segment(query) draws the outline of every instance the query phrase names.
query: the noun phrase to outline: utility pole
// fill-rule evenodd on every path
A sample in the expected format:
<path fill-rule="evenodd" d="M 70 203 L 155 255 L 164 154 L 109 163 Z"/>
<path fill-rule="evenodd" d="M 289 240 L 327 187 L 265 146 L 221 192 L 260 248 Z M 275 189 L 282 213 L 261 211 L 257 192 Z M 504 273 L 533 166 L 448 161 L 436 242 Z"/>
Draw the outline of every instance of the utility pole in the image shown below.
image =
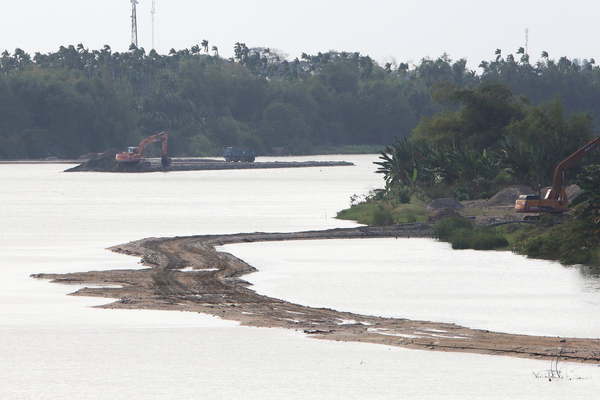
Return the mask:
<path fill-rule="evenodd" d="M 132 13 L 131 18 L 132 22 L 131 39 L 131 44 L 135 45 L 136 49 L 138 46 L 137 23 L 136 8 L 137 0 L 131 0 L 132 8 Z"/>
<path fill-rule="evenodd" d="M 152 49 L 155 49 L 155 42 L 154 37 L 155 39 L 154 32 L 154 25 L 155 7 L 155 1 L 153 0 L 152 3 L 151 11 L 152 17 Z"/>

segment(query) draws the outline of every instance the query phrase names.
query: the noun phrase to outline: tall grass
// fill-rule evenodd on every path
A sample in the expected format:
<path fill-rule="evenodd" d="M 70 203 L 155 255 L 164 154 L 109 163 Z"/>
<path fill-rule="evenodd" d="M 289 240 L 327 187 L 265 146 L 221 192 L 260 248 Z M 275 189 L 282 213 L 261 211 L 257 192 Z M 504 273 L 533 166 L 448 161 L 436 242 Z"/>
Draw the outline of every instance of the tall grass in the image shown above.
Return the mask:
<path fill-rule="evenodd" d="M 509 243 L 506 238 L 500 235 L 495 228 L 487 228 L 478 227 L 470 220 L 459 217 L 450 217 L 442 220 L 435 224 L 432 230 L 432 236 L 441 240 L 451 243 L 453 249 L 492 250 L 507 247 Z"/>

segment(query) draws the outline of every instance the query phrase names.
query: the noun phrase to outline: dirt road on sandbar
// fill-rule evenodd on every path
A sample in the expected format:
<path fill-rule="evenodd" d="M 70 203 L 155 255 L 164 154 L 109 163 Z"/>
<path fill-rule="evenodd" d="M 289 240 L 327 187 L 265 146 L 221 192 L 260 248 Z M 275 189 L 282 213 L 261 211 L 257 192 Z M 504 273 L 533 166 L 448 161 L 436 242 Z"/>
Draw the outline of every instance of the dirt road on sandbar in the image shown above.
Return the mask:
<path fill-rule="evenodd" d="M 322 308 L 312 308 L 257 294 L 241 277 L 255 271 L 254 267 L 228 253 L 215 251 L 215 246 L 246 242 L 345 238 L 350 239 L 363 239 L 377 237 L 428 237 L 428 225 L 423 223 L 388 227 L 366 227 L 292 233 L 260 233 L 163 238 L 149 238 L 113 247 L 111 251 L 139 257 L 146 268 L 137 270 L 96 271 L 66 274 L 37 274 L 32 277 L 65 284 L 83 284 L 106 287 L 83 288 L 72 295 L 112 298 L 117 300 L 100 308 L 171 310 L 195 312 L 214 315 L 227 320 L 234 320 L 249 326 L 294 329 L 320 339 L 363 342 L 425 350 L 503 355 L 526 358 L 553 359 L 559 357 L 561 361 L 600 363 L 600 339 L 564 338 L 517 335 L 473 329 L 453 324 L 361 315 Z"/>

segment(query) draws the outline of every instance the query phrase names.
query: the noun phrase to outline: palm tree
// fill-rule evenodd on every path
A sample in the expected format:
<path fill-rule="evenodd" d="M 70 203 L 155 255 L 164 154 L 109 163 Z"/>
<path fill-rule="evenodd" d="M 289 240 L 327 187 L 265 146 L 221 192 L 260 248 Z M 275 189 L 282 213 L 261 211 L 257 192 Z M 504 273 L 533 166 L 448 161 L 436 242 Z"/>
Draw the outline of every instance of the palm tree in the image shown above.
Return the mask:
<path fill-rule="evenodd" d="M 218 57 L 219 55 L 218 51 L 218 47 L 213 45 L 212 47 L 212 51 L 213 51 L 215 57 Z"/>
<path fill-rule="evenodd" d="M 481 61 L 481 62 L 478 67 L 483 69 L 485 75 L 489 70 L 489 62 L 485 61 Z"/>
<path fill-rule="evenodd" d="M 418 180 L 422 182 L 426 180 L 426 174 L 423 168 L 422 161 L 424 153 L 429 152 L 422 144 L 418 146 L 410 139 L 405 136 L 402 140 L 396 139 L 396 143 L 386 147 L 379 157 L 381 161 L 373 163 L 379 166 L 376 173 L 384 174 L 384 179 L 386 182 L 386 190 L 396 185 L 409 184 L 414 185 Z"/>
<path fill-rule="evenodd" d="M 208 54 L 209 48 L 209 43 L 205 38 L 201 43 L 202 46 L 207 54 Z"/>
<path fill-rule="evenodd" d="M 577 178 L 576 183 L 583 191 L 571 203 L 568 207 L 575 207 L 576 205 L 584 203 L 585 205 L 582 210 L 579 218 L 586 220 L 593 221 L 596 227 L 594 234 L 600 233 L 600 167 L 593 165 L 592 166 L 584 167 L 584 171 Z"/>
<path fill-rule="evenodd" d="M 249 54 L 249 50 L 245 43 L 236 42 L 234 48 L 234 56 L 235 60 L 236 60 L 242 64 L 245 64 L 248 58 Z"/>

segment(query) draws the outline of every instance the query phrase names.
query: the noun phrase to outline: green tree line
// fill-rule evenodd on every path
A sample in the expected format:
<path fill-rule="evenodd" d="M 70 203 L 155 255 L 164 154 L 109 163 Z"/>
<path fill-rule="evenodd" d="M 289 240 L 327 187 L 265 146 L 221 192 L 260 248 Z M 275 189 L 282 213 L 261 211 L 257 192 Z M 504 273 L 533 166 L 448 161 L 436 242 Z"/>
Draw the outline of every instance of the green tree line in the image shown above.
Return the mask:
<path fill-rule="evenodd" d="M 493 81 L 485 81 L 474 89 L 464 89 L 447 83 L 434 87 L 433 98 L 449 106 L 460 104 L 456 110 L 444 110 L 430 117 L 423 117 L 415 129 L 412 137 L 399 139 L 381 152 L 378 171 L 384 175 L 387 189 L 398 185 L 424 188 L 439 187 L 455 187 L 472 188 L 480 192 L 490 192 L 495 185 L 520 183 L 533 187 L 550 185 L 556 165 L 593 138 L 591 116 L 586 112 L 574 113 L 567 117 L 561 97 L 536 106 L 532 105 L 526 97 L 515 98 L 507 86 Z M 600 160 L 600 154 L 590 153 L 584 163 Z M 571 178 L 581 169 L 581 164 L 569 171 Z"/>
<path fill-rule="evenodd" d="M 252 146 L 263 152 L 309 153 L 324 147 L 339 147 L 349 145 L 388 145 L 398 138 L 428 136 L 427 123 L 446 127 L 438 142 L 448 144 L 453 134 L 458 134 L 480 152 L 501 134 L 502 118 L 516 117 L 518 109 L 499 110 L 497 125 L 480 135 L 481 122 L 474 121 L 471 126 L 453 130 L 448 115 L 457 111 L 470 93 L 485 83 L 497 83 L 506 86 L 506 96 L 527 97 L 532 108 L 559 97 L 565 118 L 586 112 L 593 116 L 600 106 L 599 69 L 593 60 L 570 60 L 564 57 L 556 61 L 543 54 L 539 62 L 530 64 L 528 55 L 518 51 L 516 57 L 495 52 L 493 60 L 479 64 L 479 73 L 466 68 L 466 60 L 452 61 L 446 54 L 436 59 L 423 58 L 419 63 L 387 63 L 383 65 L 359 53 L 330 51 L 289 60 L 278 52 L 265 48 L 250 48 L 243 43 L 236 43 L 232 59 L 221 58 L 217 49 L 205 40 L 189 49 L 172 50 L 166 55 L 133 46 L 126 52 L 113 52 L 109 45 L 97 50 L 89 50 L 83 44 L 61 47 L 54 53 L 29 55 L 19 48 L 12 53 L 4 51 L 0 58 L 0 159 L 57 157 L 74 158 L 89 152 L 101 152 L 110 147 L 123 148 L 159 131 L 167 130 L 170 134 L 170 153 L 174 156 L 215 156 L 227 145 Z M 526 121 L 515 130 L 531 130 Z M 486 106 L 470 102 L 473 109 Z M 502 96 L 498 88 L 492 94 Z"/>

